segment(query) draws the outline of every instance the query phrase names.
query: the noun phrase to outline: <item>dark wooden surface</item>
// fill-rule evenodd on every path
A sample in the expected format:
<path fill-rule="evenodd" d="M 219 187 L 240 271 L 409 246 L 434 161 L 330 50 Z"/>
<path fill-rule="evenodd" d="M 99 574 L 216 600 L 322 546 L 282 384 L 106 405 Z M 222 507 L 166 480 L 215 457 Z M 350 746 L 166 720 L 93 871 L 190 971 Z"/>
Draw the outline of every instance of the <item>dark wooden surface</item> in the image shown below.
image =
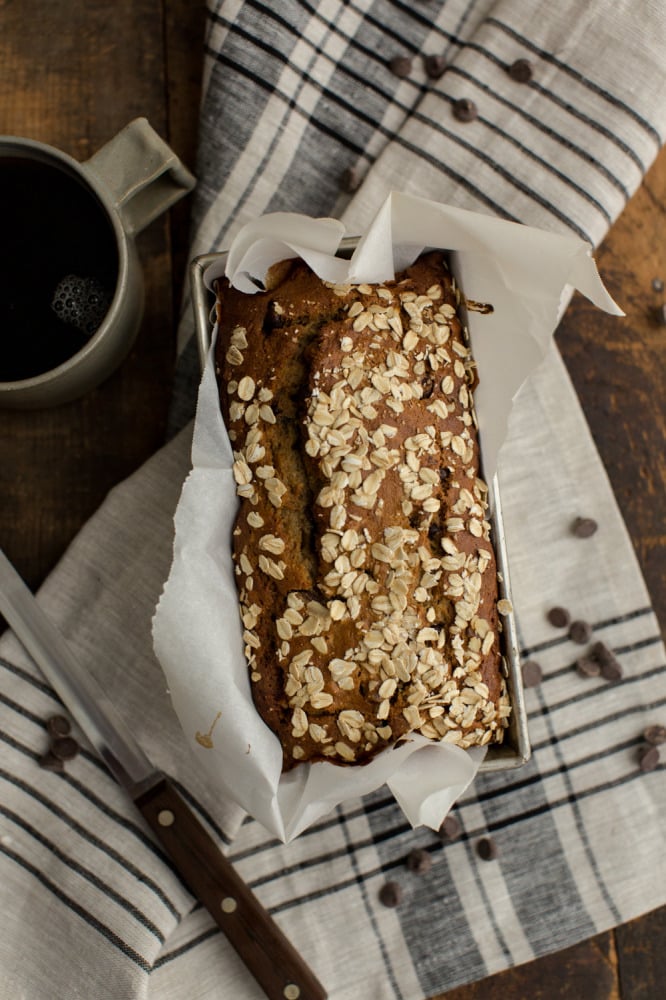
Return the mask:
<path fill-rule="evenodd" d="M 0 134 L 17 134 L 53 143 L 83 161 L 135 116 L 144 115 L 191 169 L 194 165 L 204 16 L 202 3 L 185 0 L 72 0 L 63 6 L 44 0 L 0 0 Z M 38 586 L 112 486 L 134 471 L 162 443 L 174 354 L 177 307 L 186 262 L 188 205 L 183 204 L 156 222 L 138 239 L 147 288 L 145 319 L 135 347 L 119 371 L 85 398 L 57 409 L 31 412 L 0 411 L 0 544 L 33 588 Z M 654 316 L 665 297 L 652 291 L 653 278 L 666 279 L 666 151 L 657 161 L 597 255 L 601 273 L 628 316 L 622 320 L 607 317 L 576 296 L 558 332 L 558 342 L 573 379 L 629 529 L 660 621 L 666 623 L 665 430 L 666 329 Z M 666 985 L 666 910 L 662 909 L 575 947 L 446 994 L 446 1000 L 561 998 L 568 1000 L 661 1000 Z"/>

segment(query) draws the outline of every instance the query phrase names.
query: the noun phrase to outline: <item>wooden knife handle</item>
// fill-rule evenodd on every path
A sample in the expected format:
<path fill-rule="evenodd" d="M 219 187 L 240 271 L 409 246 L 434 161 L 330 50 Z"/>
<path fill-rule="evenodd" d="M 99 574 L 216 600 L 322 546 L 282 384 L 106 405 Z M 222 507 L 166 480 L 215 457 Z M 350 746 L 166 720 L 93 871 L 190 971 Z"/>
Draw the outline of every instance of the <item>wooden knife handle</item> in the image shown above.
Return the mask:
<path fill-rule="evenodd" d="M 286 937 L 239 876 L 169 780 L 165 778 L 138 798 L 136 804 L 174 863 L 183 880 L 195 897 L 206 907 L 250 972 L 271 1000 L 326 1000 L 326 991 Z"/>

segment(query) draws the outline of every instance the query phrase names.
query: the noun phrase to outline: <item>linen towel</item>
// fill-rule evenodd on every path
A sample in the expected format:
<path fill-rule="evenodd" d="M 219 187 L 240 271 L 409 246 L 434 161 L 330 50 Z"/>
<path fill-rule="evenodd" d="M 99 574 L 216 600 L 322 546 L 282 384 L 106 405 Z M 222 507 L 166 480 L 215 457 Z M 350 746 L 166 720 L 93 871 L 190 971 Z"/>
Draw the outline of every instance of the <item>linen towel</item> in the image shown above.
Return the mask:
<path fill-rule="evenodd" d="M 336 1000 L 417 1000 L 574 943 L 666 902 L 664 763 L 648 774 L 638 768 L 637 749 L 645 726 L 666 723 L 666 665 L 659 630 L 621 517 L 562 362 L 555 349 L 519 395 L 501 460 L 500 477 L 514 598 L 524 658 L 539 659 L 544 681 L 526 692 L 534 757 L 519 771 L 480 777 L 454 809 L 461 835 L 448 844 L 429 831 L 410 829 L 390 796 L 381 791 L 340 808 L 288 846 L 280 845 L 236 809 L 211 797 L 189 758 L 151 647 L 149 624 L 170 564 L 174 510 L 187 469 L 198 372 L 188 305 L 185 301 L 170 442 L 127 482 L 114 489 L 40 590 L 40 601 L 135 730 L 154 763 L 168 771 Z M 653 160 L 665 135 L 666 15 L 659 5 L 603 2 L 553 4 L 482 0 L 404 3 L 399 0 L 315 0 L 271 5 L 255 0 L 226 0 L 209 6 L 191 255 L 225 247 L 243 222 L 268 210 L 342 216 L 352 233 L 365 226 L 388 191 L 397 189 L 600 242 Z M 255 998 L 261 993 L 204 910 L 192 900 L 121 790 L 86 746 L 60 775 L 37 765 L 46 745 L 45 720 L 61 707 L 13 635 L 0 640 L 2 760 L 0 806 L 0 996 L 145 998 Z M 579 676 L 572 663 L 584 651 L 546 621 L 546 611 L 558 604 L 589 623 L 623 666 L 619 681 Z M 426 876 L 407 871 L 404 857 L 415 845 L 430 852 L 434 865 Z M 578 514 L 595 518 L 601 527 L 590 539 L 572 536 L 569 525 Z M 392 910 L 381 905 L 377 892 L 387 879 L 399 883 L 403 901 Z M 478 838 L 492 836 L 499 856 L 486 862 L 475 852 Z M 518 60 L 528 60 L 532 76 L 522 83 L 507 71 Z M 464 122 L 452 112 L 460 99 L 467 103 Z"/>

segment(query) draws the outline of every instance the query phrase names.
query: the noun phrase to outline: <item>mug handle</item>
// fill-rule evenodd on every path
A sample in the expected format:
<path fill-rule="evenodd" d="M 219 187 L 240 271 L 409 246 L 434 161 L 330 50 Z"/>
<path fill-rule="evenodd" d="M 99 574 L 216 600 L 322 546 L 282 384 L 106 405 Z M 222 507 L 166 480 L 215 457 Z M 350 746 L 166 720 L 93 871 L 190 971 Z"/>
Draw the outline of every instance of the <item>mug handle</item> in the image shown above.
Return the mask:
<path fill-rule="evenodd" d="M 126 232 L 130 235 L 138 233 L 194 187 L 196 180 L 171 149 L 150 125 L 145 117 L 134 119 L 82 165 L 109 190 Z"/>

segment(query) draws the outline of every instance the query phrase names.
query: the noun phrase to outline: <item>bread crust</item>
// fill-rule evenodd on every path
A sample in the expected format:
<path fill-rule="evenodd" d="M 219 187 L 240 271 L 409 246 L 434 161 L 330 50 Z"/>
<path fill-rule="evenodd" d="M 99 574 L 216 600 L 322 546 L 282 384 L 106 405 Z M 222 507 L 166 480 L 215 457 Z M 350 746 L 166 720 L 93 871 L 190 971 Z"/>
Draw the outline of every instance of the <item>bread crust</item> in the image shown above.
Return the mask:
<path fill-rule="evenodd" d="M 501 665 L 496 564 L 487 516 L 487 487 L 481 478 L 473 396 L 477 373 L 458 313 L 458 293 L 441 252 L 430 252 L 390 282 L 379 285 L 334 286 L 320 281 L 301 260 L 281 264 L 268 291 L 249 296 L 217 281 L 218 336 L 215 353 L 221 409 L 234 449 L 239 508 L 231 541 L 253 698 L 258 712 L 282 743 L 285 771 L 302 760 L 360 765 L 413 732 L 464 747 L 501 741 L 509 712 Z"/>

